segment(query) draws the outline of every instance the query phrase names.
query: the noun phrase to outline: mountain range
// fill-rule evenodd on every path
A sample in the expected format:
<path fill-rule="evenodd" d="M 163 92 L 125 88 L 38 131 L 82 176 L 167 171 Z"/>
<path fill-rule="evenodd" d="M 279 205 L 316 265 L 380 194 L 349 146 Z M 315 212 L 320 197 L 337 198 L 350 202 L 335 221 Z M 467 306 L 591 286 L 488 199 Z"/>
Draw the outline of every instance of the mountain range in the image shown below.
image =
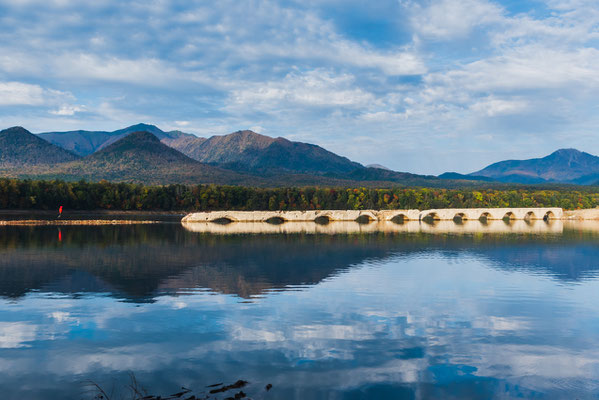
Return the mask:
<path fill-rule="evenodd" d="M 271 175 L 283 173 L 308 173 L 321 175 L 328 173 L 349 173 L 364 166 L 339 156 L 316 145 L 299 142 L 293 142 L 283 138 L 273 138 L 247 130 L 239 131 L 226 135 L 203 138 L 179 131 L 166 132 L 153 125 L 145 124 L 138 124 L 114 132 L 99 131 L 77 131 L 40 133 L 38 136 L 58 146 L 68 150 L 80 156 L 86 156 L 104 148 L 131 133 L 143 131 L 152 133 L 163 143 L 198 161 L 234 170 L 248 171 Z"/>
<path fill-rule="evenodd" d="M 201 183 L 224 182 L 231 184 L 239 184 L 252 181 L 251 177 L 228 170 L 201 163 L 164 144 L 152 133 L 145 131 L 131 133 L 88 156 L 55 167 L 52 172 L 68 179 L 83 179 L 95 181 L 103 179 L 111 181 L 137 181 L 146 183 L 157 184 L 166 182 L 173 183 Z"/>
<path fill-rule="evenodd" d="M 131 133 L 144 131 L 149 132 L 168 145 L 175 144 L 178 146 L 184 146 L 184 143 L 193 143 L 205 140 L 194 135 L 177 131 L 166 132 L 153 125 L 140 123 L 126 128 L 110 132 L 106 131 L 91 131 L 81 130 L 61 132 L 46 132 L 36 135 L 41 138 L 64 149 L 68 150 L 75 154 L 83 157 L 91 154 L 115 142 Z"/>
<path fill-rule="evenodd" d="M 74 131 L 33 134 L 21 127 L 13 127 L 0 132 L 0 174 L 4 176 L 43 179 L 59 178 L 70 180 L 83 179 L 95 181 L 103 179 L 114 181 L 135 182 L 150 184 L 187 183 L 207 183 L 266 186 L 312 185 L 327 186 L 373 186 L 406 185 L 440 187 L 549 183 L 594 184 L 599 181 L 599 157 L 573 149 L 559 150 L 546 157 L 527 160 L 510 160 L 498 162 L 472 174 L 444 173 L 437 177 L 393 171 L 377 164 L 365 166 L 312 144 L 292 141 L 280 137 L 275 138 L 244 130 L 225 135 L 203 138 L 179 131 L 163 131 L 154 125 L 139 124 L 115 131 Z"/>
<path fill-rule="evenodd" d="M 241 131 L 226 135 L 203 139 L 178 131 L 164 132 L 151 125 L 141 124 L 113 132 L 73 131 L 69 132 L 55 132 L 35 135 L 20 127 L 10 128 L 0 132 L 1 154 L 0 175 L 20 178 L 77 180 L 82 179 L 94 181 L 103 180 L 159 184 L 182 183 L 190 184 L 205 183 L 262 186 L 316 185 L 325 186 L 387 186 L 400 183 L 411 185 L 421 185 L 430 181 L 441 181 L 432 177 L 365 167 L 315 145 L 291 141 L 281 138 L 272 138 L 249 131 Z M 191 155 L 195 155 L 196 160 L 180 151 L 176 147 Z"/>
<path fill-rule="evenodd" d="M 503 182 L 532 184 L 537 183 L 564 183 L 588 185 L 595 184 L 599 181 L 599 157 L 574 149 L 560 149 L 545 157 L 523 160 L 508 160 L 494 163 L 479 171 L 474 172 L 469 176 L 476 177 L 484 177 Z"/>

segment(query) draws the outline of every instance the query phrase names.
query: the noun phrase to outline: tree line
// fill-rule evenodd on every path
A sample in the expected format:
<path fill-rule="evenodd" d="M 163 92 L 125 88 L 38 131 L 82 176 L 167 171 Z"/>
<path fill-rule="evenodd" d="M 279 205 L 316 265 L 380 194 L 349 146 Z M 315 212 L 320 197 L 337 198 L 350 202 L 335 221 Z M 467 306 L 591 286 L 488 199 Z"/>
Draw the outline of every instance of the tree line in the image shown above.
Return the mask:
<path fill-rule="evenodd" d="M 83 181 L 78 182 L 21 180 L 0 178 L 0 209 L 30 209 L 51 210 L 63 205 L 66 209 L 83 210 L 195 211 L 230 210 L 302 210 L 325 209 L 411 209 L 497 207 L 560 207 L 566 209 L 593 208 L 599 206 L 599 189 L 592 187 L 557 187 L 549 189 L 525 188 L 475 190 L 470 188 L 458 189 L 414 188 L 401 187 L 386 189 L 356 188 L 319 188 L 313 187 L 291 188 L 261 188 L 213 185 L 185 185 L 145 186 L 140 184 L 101 182 L 94 183 Z"/>

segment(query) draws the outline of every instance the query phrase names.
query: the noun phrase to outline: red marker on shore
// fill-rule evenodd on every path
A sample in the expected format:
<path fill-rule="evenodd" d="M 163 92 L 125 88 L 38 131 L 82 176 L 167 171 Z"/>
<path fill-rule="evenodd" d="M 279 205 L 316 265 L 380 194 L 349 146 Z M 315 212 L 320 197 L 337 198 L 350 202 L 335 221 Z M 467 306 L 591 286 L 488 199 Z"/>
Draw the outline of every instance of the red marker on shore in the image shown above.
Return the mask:
<path fill-rule="evenodd" d="M 59 205 L 59 214 L 57 218 L 57 219 L 61 217 L 63 209 L 63 208 L 62 204 L 60 207 Z"/>

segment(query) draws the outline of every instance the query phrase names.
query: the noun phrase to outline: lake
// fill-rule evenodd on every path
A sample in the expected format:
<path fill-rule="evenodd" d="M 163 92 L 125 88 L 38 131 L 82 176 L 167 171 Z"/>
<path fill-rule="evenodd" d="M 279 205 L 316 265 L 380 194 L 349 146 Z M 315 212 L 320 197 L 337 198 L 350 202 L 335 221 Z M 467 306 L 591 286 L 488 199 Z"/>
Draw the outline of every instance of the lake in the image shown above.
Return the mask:
<path fill-rule="evenodd" d="M 500 220 L 496 230 L 459 223 L 456 229 L 437 226 L 392 225 L 388 228 L 348 227 L 290 228 L 284 224 L 261 233 L 254 228 L 238 229 L 233 225 L 184 227 L 180 224 L 165 222 L 153 225 L 0 227 L 0 385 L 3 399 L 92 399 L 95 393 L 89 382 L 97 384 L 115 399 L 127 398 L 129 384 L 155 395 L 168 395 L 189 387 L 197 397 L 208 395 L 208 385 L 246 380 L 243 392 L 255 399 L 382 399 L 599 398 L 599 234 L 596 226 L 540 222 L 512 227 Z M 209 396 L 222 399 L 241 391 L 236 389 Z"/>

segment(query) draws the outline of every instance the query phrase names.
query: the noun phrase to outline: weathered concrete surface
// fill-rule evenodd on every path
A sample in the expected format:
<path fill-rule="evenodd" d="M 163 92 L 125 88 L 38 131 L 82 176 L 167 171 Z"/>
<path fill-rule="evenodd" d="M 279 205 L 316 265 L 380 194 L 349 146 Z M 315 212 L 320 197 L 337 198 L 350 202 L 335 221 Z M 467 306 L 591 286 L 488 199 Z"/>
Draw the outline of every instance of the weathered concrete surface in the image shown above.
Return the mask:
<path fill-rule="evenodd" d="M 593 208 L 595 209 L 590 209 L 574 210 L 564 211 L 564 219 L 571 220 L 599 220 L 599 208 Z"/>
<path fill-rule="evenodd" d="M 312 222 L 322 218 L 331 221 L 354 221 L 363 219 L 377 221 L 389 221 L 399 218 L 404 220 L 417 221 L 427 218 L 437 220 L 448 221 L 458 218 L 465 220 L 477 220 L 484 217 L 488 220 L 500 220 L 506 218 L 520 220 L 563 219 L 563 210 L 558 208 L 474 208 L 472 209 L 437 209 L 420 211 L 416 210 L 326 210 L 304 211 L 221 211 L 192 213 L 183 218 L 182 222 L 209 222 L 223 220 L 234 222 L 265 222 L 273 220 L 295 222 Z"/>

